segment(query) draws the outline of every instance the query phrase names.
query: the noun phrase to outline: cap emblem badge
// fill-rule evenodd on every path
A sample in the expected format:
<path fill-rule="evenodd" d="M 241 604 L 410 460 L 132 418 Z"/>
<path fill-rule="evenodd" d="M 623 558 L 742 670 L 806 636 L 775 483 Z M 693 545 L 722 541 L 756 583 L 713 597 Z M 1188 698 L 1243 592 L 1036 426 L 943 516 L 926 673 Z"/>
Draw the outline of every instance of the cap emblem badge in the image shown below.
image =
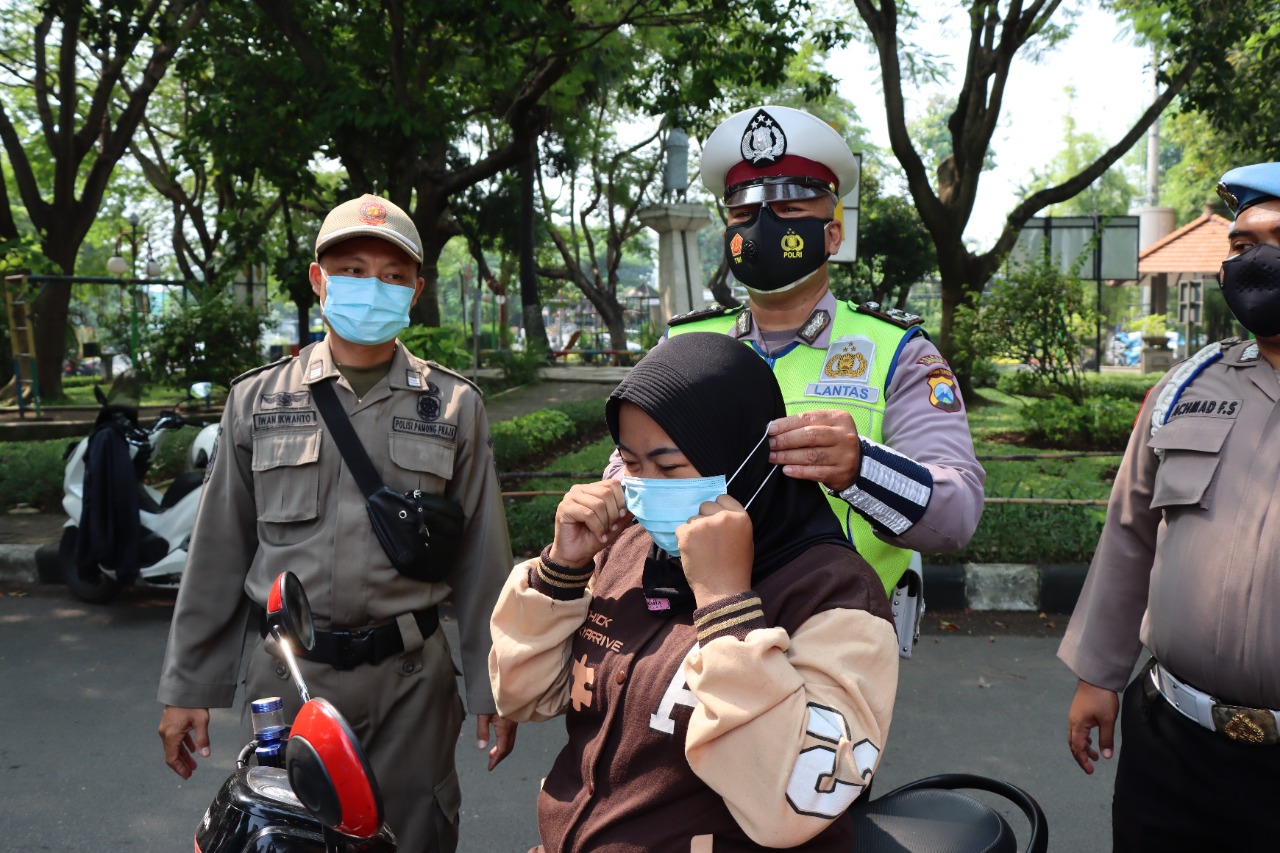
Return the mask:
<path fill-rule="evenodd" d="M 365 224 L 381 226 L 385 224 L 387 216 L 387 208 L 382 204 L 378 202 L 369 202 L 361 205 L 359 213 L 360 218 Z"/>
<path fill-rule="evenodd" d="M 1216 193 L 1227 205 L 1231 212 L 1236 212 L 1240 204 L 1238 197 L 1230 191 L 1225 183 L 1219 182 L 1216 187 Z"/>
<path fill-rule="evenodd" d="M 756 167 L 764 167 L 773 165 L 786 153 L 787 141 L 780 124 L 761 108 L 748 123 L 741 140 L 740 146 L 742 157 Z"/>

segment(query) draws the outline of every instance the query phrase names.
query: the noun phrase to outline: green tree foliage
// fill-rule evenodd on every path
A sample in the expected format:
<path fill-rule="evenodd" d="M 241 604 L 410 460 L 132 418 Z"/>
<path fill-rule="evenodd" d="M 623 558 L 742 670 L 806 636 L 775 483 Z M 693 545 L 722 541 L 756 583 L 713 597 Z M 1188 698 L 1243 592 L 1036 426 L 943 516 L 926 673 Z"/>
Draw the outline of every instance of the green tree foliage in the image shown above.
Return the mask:
<path fill-rule="evenodd" d="M 906 96 L 920 75 L 908 38 L 910 26 L 919 23 L 909 4 L 898 0 L 853 0 L 858 14 L 866 25 L 879 60 L 891 149 L 906 175 L 908 189 L 935 246 L 941 287 L 940 348 L 956 369 L 967 397 L 967 356 L 953 333 L 959 307 L 974 300 L 1007 256 L 1025 222 L 1043 208 L 1068 199 L 1083 191 L 1127 152 L 1174 97 L 1197 67 L 1193 61 L 1173 68 L 1166 88 L 1118 140 L 1085 168 L 1056 185 L 1039 190 L 1019 202 L 1007 215 L 1003 230 L 991 247 L 981 252 L 964 243 L 963 235 L 973 211 L 979 181 L 1003 107 L 1003 96 L 1015 55 L 1034 57 L 1053 48 L 1069 30 L 1069 21 L 1058 0 L 1002 4 L 989 0 L 974 0 L 961 4 L 969 25 L 969 45 L 959 91 L 946 125 L 951 137 L 951 152 L 932 173 L 906 123 Z"/>
<path fill-rule="evenodd" d="M 1205 114 L 1190 109 L 1183 105 L 1178 111 L 1162 117 L 1161 134 L 1161 181 L 1160 204 L 1175 209 L 1178 224 L 1182 225 L 1202 215 L 1208 205 L 1229 219 L 1231 215 L 1215 192 L 1216 184 L 1224 173 L 1235 166 L 1271 160 L 1280 155 L 1280 151 L 1251 150 L 1233 135 L 1216 131 Z"/>
<path fill-rule="evenodd" d="M 77 254 L 99 211 L 112 171 L 126 152 L 150 98 L 182 42 L 199 21 L 205 5 L 197 0 L 158 0 L 148 3 L 71 0 L 50 0 L 34 6 L 7 4 L 0 25 L 0 137 L 12 173 L 0 173 L 0 240 L 19 237 L 12 205 L 21 204 L 40 239 L 42 253 L 66 275 L 74 272 Z M 36 305 L 41 319 L 36 329 L 39 378 L 42 389 L 55 397 L 61 392 L 62 350 L 70 297 L 69 288 L 49 288 Z"/>
<path fill-rule="evenodd" d="M 958 310 L 957 334 L 967 361 L 983 358 L 1004 358 L 1027 367 L 1041 387 L 1079 404 L 1086 395 L 1081 358 L 1082 344 L 1094 327 L 1097 315 L 1088 303 L 1084 284 L 1075 272 L 1063 273 L 1053 258 L 1046 256 L 1029 263 L 1010 267 L 1006 276 L 995 280 L 976 305 L 964 305 Z"/>
<path fill-rule="evenodd" d="M 1139 192 L 1137 181 L 1132 172 L 1145 158 L 1145 149 L 1138 145 L 1125 158 L 1108 169 L 1077 195 L 1047 207 L 1043 213 L 1052 216 L 1107 216 L 1127 214 Z M 1059 185 L 1085 169 L 1105 152 L 1108 143 L 1100 135 L 1081 131 L 1072 112 L 1076 106 L 1074 87 L 1067 87 L 1068 110 L 1062 119 L 1062 149 L 1045 167 L 1034 171 L 1024 196 L 1045 188 Z M 1135 155 L 1144 159 L 1135 160 Z"/>
<path fill-rule="evenodd" d="M 1199 70 L 1188 82 L 1182 94 L 1184 110 L 1201 113 L 1210 130 L 1226 139 L 1236 152 L 1262 155 L 1257 160 L 1280 160 L 1280 105 L 1274 95 L 1275 81 L 1280 73 L 1280 7 L 1265 0 L 1115 0 L 1114 5 L 1133 21 L 1136 31 L 1158 48 L 1168 60 L 1164 68 L 1194 67 Z"/>
<path fill-rule="evenodd" d="M 199 381 L 210 381 L 226 387 L 239 374 L 261 363 L 261 357 L 256 344 L 265 325 L 265 313 L 234 299 L 230 292 L 210 290 L 202 296 L 191 296 L 185 301 L 173 300 L 166 312 L 142 337 L 141 344 L 145 352 L 143 370 L 151 381 L 184 387 Z"/>
<path fill-rule="evenodd" d="M 204 62 L 193 67 L 190 79 L 205 103 L 199 130 L 213 143 L 225 168 L 239 172 L 258 170 L 274 185 L 286 187 L 319 156 L 345 170 L 344 195 L 377 190 L 411 213 L 424 240 L 426 290 L 418 304 L 418 320 L 437 325 L 436 262 L 444 244 L 461 230 L 448 209 L 452 198 L 528 160 L 538 136 L 557 122 L 577 122 L 590 92 L 606 87 L 657 112 L 679 104 L 708 104 L 726 79 L 779 79 L 797 33 L 798 0 L 757 0 L 728 4 L 703 0 L 640 0 L 622 5 L 594 0 L 569 5 L 517 0 L 487 6 L 481 14 L 472 4 L 401 0 L 361 3 L 262 1 L 213 5 L 201 45 Z"/>
<path fill-rule="evenodd" d="M 901 195 L 885 192 L 884 183 L 889 169 L 865 158 L 862 173 L 857 258 L 853 264 L 832 265 L 831 287 L 837 298 L 859 302 L 871 300 L 905 309 L 911 287 L 936 270 L 933 243 L 912 203 Z"/>

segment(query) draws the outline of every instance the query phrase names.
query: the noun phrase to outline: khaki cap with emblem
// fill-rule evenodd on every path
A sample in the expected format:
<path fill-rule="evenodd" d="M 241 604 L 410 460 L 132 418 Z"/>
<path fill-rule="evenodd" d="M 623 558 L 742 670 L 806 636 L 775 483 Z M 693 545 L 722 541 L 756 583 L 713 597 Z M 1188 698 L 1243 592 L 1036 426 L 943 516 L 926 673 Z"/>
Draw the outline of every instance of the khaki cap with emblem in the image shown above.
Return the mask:
<path fill-rule="evenodd" d="M 825 121 L 802 110 L 776 105 L 748 108 L 733 115 L 716 128 L 703 145 L 702 176 L 705 187 L 729 206 L 811 198 L 830 193 L 840 197 L 853 190 L 859 175 L 858 161 L 841 135 Z"/>
<path fill-rule="evenodd" d="M 359 198 L 347 201 L 333 208 L 326 217 L 317 236 L 315 250 L 317 260 L 326 249 L 337 243 L 360 236 L 370 236 L 385 240 L 407 252 L 420 265 L 423 258 L 419 233 L 411 218 L 398 206 L 376 195 L 366 194 Z"/>

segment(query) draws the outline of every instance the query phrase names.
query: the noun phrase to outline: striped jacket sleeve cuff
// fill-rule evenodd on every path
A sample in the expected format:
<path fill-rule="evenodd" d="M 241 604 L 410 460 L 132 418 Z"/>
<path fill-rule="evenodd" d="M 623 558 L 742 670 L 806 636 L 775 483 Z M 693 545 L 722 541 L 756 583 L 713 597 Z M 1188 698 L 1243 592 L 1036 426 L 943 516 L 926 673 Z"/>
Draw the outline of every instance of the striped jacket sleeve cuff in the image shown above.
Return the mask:
<path fill-rule="evenodd" d="M 694 621 L 697 632 L 698 643 L 705 645 L 710 640 L 723 636 L 731 636 L 743 640 L 751 630 L 768 627 L 764 617 L 761 600 L 755 592 L 746 592 L 722 598 L 694 612 Z"/>
<path fill-rule="evenodd" d="M 869 521 L 874 529 L 895 536 L 901 535 L 922 518 L 929 503 L 933 488 L 932 473 L 924 466 L 886 446 L 860 437 L 862 459 L 860 473 L 854 484 L 841 492 L 829 492 L 844 500 L 857 512 Z"/>
<path fill-rule="evenodd" d="M 530 587 L 556 600 L 576 600 L 582 597 L 594 571 L 594 560 L 583 567 L 575 568 L 563 566 L 550 560 L 549 555 L 550 544 L 542 551 L 539 559 L 531 562 L 528 582 Z"/>

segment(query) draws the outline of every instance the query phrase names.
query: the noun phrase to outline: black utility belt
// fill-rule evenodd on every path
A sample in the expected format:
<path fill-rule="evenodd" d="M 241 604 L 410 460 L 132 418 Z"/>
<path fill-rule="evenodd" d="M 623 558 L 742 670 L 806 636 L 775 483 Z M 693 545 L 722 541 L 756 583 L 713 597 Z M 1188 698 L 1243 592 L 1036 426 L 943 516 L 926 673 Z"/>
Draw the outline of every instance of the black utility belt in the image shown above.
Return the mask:
<path fill-rule="evenodd" d="M 406 649 L 397 623 L 393 621 L 358 631 L 342 630 L 315 630 L 313 648 L 309 651 L 297 653 L 299 657 L 312 662 L 325 664 L 340 670 L 348 670 L 364 664 L 376 664 L 388 658 L 401 654 Z M 424 640 L 432 636 L 439 627 L 439 614 L 436 606 L 412 613 Z M 261 623 L 260 631 L 265 638 L 267 633 L 265 620 Z"/>

